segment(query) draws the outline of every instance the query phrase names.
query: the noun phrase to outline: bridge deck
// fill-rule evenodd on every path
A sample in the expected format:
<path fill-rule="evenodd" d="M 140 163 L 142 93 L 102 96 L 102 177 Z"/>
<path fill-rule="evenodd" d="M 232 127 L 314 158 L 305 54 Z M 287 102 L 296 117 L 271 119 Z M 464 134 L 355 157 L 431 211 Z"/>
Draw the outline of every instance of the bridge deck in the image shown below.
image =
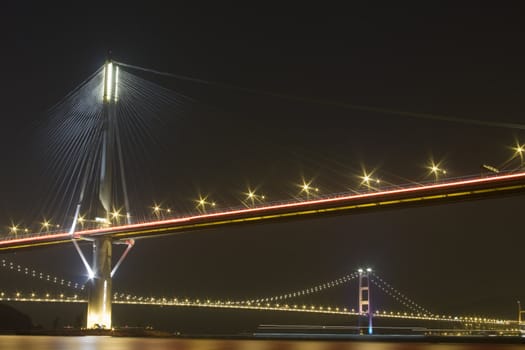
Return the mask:
<path fill-rule="evenodd" d="M 419 206 L 465 200 L 481 199 L 515 193 L 525 192 L 525 172 L 518 172 L 508 174 L 473 178 L 423 185 L 418 185 L 354 194 L 344 194 L 326 198 L 284 203 L 204 214 L 170 219 L 75 232 L 75 239 L 90 238 L 103 235 L 110 235 L 116 239 L 156 237 L 160 235 L 173 234 L 223 226 L 296 219 L 326 215 L 347 214 L 357 213 L 367 210 L 381 210 L 394 207 Z M 67 232 L 15 238 L 5 237 L 0 239 L 0 250 L 8 250 L 54 244 L 69 243 L 72 237 Z"/>

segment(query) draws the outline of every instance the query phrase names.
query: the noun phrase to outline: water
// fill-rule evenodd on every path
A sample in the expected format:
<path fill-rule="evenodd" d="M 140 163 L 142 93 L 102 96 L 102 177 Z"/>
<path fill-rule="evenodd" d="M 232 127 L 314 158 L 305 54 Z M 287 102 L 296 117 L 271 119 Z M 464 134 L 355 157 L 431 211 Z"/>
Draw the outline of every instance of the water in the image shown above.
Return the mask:
<path fill-rule="evenodd" d="M 47 336 L 0 336 L 0 350 L 95 350 L 147 350 L 151 349 L 160 350 L 166 349 L 201 350 L 275 350 L 279 349 L 294 350 L 415 350 L 423 349 L 428 350 L 473 350 L 477 349 L 488 350 L 504 350 L 523 349 L 523 345 L 495 344 L 455 344 L 403 343 L 332 341 L 307 341 L 285 340 L 243 340 L 191 339 L 156 338 L 127 338 L 96 336 L 71 337 Z"/>

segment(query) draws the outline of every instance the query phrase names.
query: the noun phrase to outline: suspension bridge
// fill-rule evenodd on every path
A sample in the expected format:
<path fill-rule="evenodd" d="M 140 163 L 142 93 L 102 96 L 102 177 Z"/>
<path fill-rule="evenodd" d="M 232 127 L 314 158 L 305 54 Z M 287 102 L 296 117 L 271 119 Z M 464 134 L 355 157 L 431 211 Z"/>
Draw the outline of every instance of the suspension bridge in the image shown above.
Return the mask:
<path fill-rule="evenodd" d="M 237 225 L 249 225 L 265 222 L 276 222 L 334 215 L 346 215 L 397 208 L 432 205 L 459 201 L 478 200 L 525 192 L 525 173 L 521 168 L 502 171 L 494 168 L 491 173 L 437 181 L 438 167 L 431 169 L 436 175 L 436 181 L 417 183 L 375 186 L 380 181 L 367 176 L 363 177 L 364 188 L 359 191 L 319 195 L 309 183 L 303 183 L 301 191 L 305 196 L 285 201 L 267 202 L 251 191 L 242 207 L 221 209 L 201 197 L 197 204 L 198 213 L 183 215 L 171 213 L 142 220 L 134 216 L 128 191 L 123 146 L 130 141 L 122 140 L 122 129 L 131 128 L 131 122 L 145 128 L 143 117 L 148 111 L 143 106 L 161 110 L 156 104 L 181 106 L 180 101 L 189 98 L 162 88 L 154 90 L 152 83 L 124 71 L 135 68 L 146 69 L 109 60 L 102 67 L 51 110 L 57 137 L 67 131 L 67 142 L 55 142 L 49 147 L 53 154 L 68 153 L 68 170 L 59 181 L 67 195 L 63 223 L 58 230 L 46 229 L 38 233 L 18 232 L 0 237 L 0 251 L 7 252 L 52 245 L 74 245 L 89 275 L 87 284 L 69 281 L 5 259 L 1 261 L 3 268 L 39 280 L 59 285 L 71 291 L 45 294 L 0 291 L 0 300 L 11 302 L 87 303 L 87 328 L 112 328 L 112 304 L 151 305 L 252 310 L 342 315 L 368 318 L 368 333 L 373 333 L 373 319 L 397 319 L 446 322 L 468 329 L 510 331 L 518 331 L 520 324 L 512 320 L 454 315 L 439 315 L 431 312 L 404 295 L 370 269 L 360 269 L 345 276 L 307 288 L 277 295 L 243 300 L 205 300 L 164 296 L 149 297 L 113 291 L 112 279 L 136 242 L 143 239 Z M 357 310 L 346 306 L 314 305 L 301 302 L 302 297 L 328 289 L 344 285 L 357 280 Z M 371 288 L 389 295 L 407 310 L 402 312 L 384 311 L 371 298 Z M 112 244 L 126 244 L 127 248 L 113 267 L 112 263 Z M 93 246 L 93 255 L 91 264 L 81 247 L 86 241 Z M 88 211 L 93 219 L 87 221 L 84 213 Z M 53 159 L 53 165 L 63 160 L 58 156 Z M 155 92 L 156 99 L 152 99 L 148 92 Z M 114 208 L 124 208 L 124 215 Z"/>
<path fill-rule="evenodd" d="M 371 335 L 374 329 L 373 322 L 392 324 L 398 320 L 402 322 L 413 322 L 410 329 L 417 325 L 418 333 L 440 334 L 441 331 L 450 332 L 457 335 L 466 334 L 518 334 L 520 330 L 518 322 L 513 320 L 474 316 L 435 314 L 419 304 L 370 269 L 358 269 L 358 270 L 335 279 L 300 289 L 274 295 L 243 300 L 225 299 L 194 298 L 170 296 L 153 296 L 135 295 L 131 293 L 113 292 L 111 303 L 121 305 L 138 305 L 186 308 L 198 308 L 268 312 L 280 312 L 303 313 L 314 315 L 327 315 L 348 317 L 358 321 L 360 317 L 366 320 L 367 325 L 354 327 L 353 331 L 360 331 Z M 76 303 L 85 304 L 89 303 L 88 293 L 89 284 L 76 283 L 69 280 L 35 270 L 4 259 L 0 263 L 0 267 L 8 271 L 59 287 L 60 292 L 52 293 L 20 292 L 0 290 L 0 301 L 15 303 L 19 302 L 46 303 Z M 357 309 L 345 306 L 313 304 L 305 302 L 305 297 L 322 293 L 330 289 L 351 287 L 351 294 L 357 302 Z M 375 302 L 372 311 L 372 295 L 387 297 L 405 311 L 393 311 L 380 308 Z M 393 329 L 383 324 L 382 329 Z M 384 302 L 386 298 L 378 298 Z"/>

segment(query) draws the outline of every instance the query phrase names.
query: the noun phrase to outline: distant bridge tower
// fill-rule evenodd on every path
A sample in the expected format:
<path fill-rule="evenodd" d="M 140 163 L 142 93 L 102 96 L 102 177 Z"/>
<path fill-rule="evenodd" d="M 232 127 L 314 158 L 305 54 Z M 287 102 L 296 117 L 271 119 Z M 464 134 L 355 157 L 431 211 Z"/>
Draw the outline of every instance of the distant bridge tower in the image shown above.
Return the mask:
<path fill-rule="evenodd" d="M 370 283 L 369 276 L 372 271 L 371 268 L 367 268 L 366 270 L 358 269 L 359 277 L 359 306 L 358 310 L 360 315 L 368 315 L 368 334 L 373 334 L 372 320 L 373 314 L 371 309 L 370 294 Z"/>
<path fill-rule="evenodd" d="M 517 301 L 518 307 L 518 327 L 520 330 L 521 333 L 521 327 L 523 324 L 523 315 L 525 312 L 525 310 L 522 310 L 521 303 L 520 301 Z"/>

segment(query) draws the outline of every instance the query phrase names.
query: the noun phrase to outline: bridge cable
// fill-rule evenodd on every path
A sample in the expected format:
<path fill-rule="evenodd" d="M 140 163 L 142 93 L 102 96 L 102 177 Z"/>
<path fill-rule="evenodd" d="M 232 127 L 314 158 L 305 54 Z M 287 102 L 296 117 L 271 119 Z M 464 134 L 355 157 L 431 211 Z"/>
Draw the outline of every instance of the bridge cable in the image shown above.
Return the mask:
<path fill-rule="evenodd" d="M 336 279 L 314 286 L 292 292 L 285 293 L 280 295 L 276 295 L 268 297 L 265 297 L 238 302 L 242 304 L 245 303 L 264 303 L 274 301 L 278 301 L 297 298 L 302 296 L 314 294 L 321 292 L 325 290 L 345 284 L 355 279 L 359 276 L 358 273 L 353 273 Z"/>
<path fill-rule="evenodd" d="M 5 259 L 0 260 L 0 267 L 15 272 L 21 273 L 33 278 L 51 283 L 58 284 L 75 290 L 79 290 L 84 291 L 87 285 L 78 283 L 56 276 L 32 269 L 28 267 L 17 264 L 16 265 L 13 261 L 9 261 Z"/>
<path fill-rule="evenodd" d="M 249 93 L 262 95 L 299 102 L 327 105 L 347 109 L 367 112 L 396 115 L 399 115 L 421 119 L 442 121 L 490 127 L 504 128 L 518 130 L 525 130 L 525 125 L 516 123 L 504 122 L 497 122 L 457 117 L 453 116 L 424 113 L 406 111 L 346 103 L 323 99 L 314 99 L 278 93 L 251 88 L 241 87 L 236 85 L 191 77 L 165 72 L 124 63 L 120 62 L 115 62 L 121 66 L 146 72 L 165 76 L 187 81 L 241 91 Z"/>
<path fill-rule="evenodd" d="M 376 274 L 372 272 L 372 278 L 370 278 L 370 281 L 386 294 L 390 296 L 394 299 L 413 311 L 429 315 L 435 315 L 427 309 L 421 306 L 396 289 Z"/>

